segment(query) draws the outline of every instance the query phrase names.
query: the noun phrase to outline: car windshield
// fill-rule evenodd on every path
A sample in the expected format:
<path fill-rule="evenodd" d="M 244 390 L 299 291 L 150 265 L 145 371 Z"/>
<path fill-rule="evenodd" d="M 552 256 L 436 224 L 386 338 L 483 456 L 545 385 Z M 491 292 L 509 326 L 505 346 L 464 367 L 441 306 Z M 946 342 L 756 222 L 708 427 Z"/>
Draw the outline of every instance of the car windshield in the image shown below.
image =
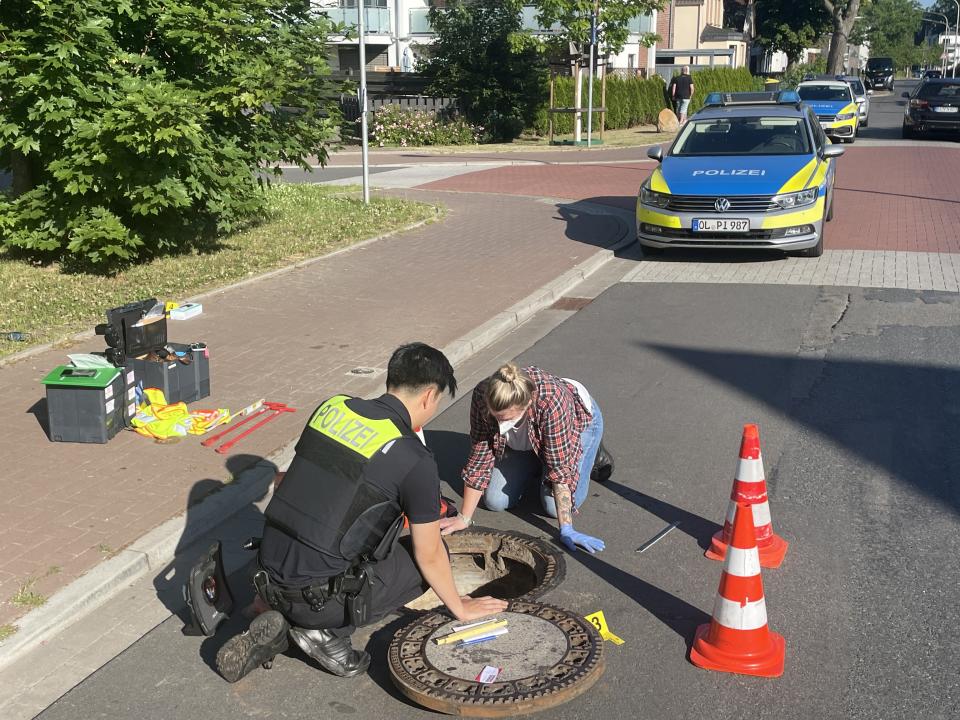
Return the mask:
<path fill-rule="evenodd" d="M 960 83 L 926 83 L 919 88 L 918 97 L 926 99 L 960 99 Z"/>
<path fill-rule="evenodd" d="M 706 119 L 691 119 L 684 127 L 671 152 L 675 156 L 778 155 L 791 155 L 810 154 L 810 142 L 803 118 L 793 117 L 730 117 Z"/>
<path fill-rule="evenodd" d="M 892 59 L 888 58 L 872 58 L 867 60 L 867 68 L 872 71 L 889 70 L 893 69 Z"/>
<path fill-rule="evenodd" d="M 809 101 L 832 101 L 849 100 L 851 96 L 849 87 L 844 87 L 829 85 L 802 85 L 797 89 L 802 100 Z"/>
<path fill-rule="evenodd" d="M 865 90 L 864 86 L 861 81 L 857 80 L 853 81 L 850 81 L 849 84 L 851 88 L 855 95 L 861 96 L 865 94 Z"/>

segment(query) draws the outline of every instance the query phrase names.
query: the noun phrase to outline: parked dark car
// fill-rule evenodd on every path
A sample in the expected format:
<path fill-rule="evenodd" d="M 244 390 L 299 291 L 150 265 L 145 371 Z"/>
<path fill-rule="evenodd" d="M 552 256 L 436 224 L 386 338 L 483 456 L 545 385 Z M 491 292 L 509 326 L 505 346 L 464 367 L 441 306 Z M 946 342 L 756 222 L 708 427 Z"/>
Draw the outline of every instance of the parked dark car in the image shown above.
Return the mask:
<path fill-rule="evenodd" d="M 932 69 L 926 71 L 923 76 L 924 79 L 939 79 L 943 77 L 943 74 L 941 70 L 936 70 Z"/>
<path fill-rule="evenodd" d="M 902 138 L 910 138 L 932 131 L 945 131 L 960 132 L 960 78 L 941 78 L 937 79 L 924 79 L 912 93 L 902 93 L 907 100 L 902 127 Z"/>
<path fill-rule="evenodd" d="M 881 88 L 893 91 L 894 87 L 895 66 L 892 58 L 888 57 L 873 57 L 868 59 L 865 75 L 872 89 L 879 89 Z"/>

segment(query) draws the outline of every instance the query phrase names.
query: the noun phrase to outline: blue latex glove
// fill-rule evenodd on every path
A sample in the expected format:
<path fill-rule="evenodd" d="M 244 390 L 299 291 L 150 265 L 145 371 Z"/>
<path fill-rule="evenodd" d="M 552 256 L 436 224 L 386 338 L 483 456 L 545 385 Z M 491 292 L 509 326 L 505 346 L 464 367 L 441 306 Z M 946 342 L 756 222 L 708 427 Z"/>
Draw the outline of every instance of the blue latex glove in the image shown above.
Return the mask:
<path fill-rule="evenodd" d="M 592 554 L 604 550 L 605 544 L 601 539 L 594 537 L 575 531 L 572 525 L 561 525 L 560 540 L 569 551 L 575 552 L 578 546 Z"/>

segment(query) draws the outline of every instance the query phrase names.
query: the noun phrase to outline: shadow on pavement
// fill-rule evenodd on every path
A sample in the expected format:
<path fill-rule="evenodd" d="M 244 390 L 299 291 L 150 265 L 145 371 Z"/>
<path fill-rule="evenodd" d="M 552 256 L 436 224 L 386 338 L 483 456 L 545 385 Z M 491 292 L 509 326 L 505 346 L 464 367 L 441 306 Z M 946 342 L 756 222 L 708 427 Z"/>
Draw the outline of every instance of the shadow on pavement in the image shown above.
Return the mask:
<path fill-rule="evenodd" d="M 440 478 L 462 497 L 463 493 L 463 485 L 460 474 L 470 451 L 470 438 L 468 434 L 450 431 L 433 431 L 426 428 L 424 432 L 427 446 L 433 453 L 437 463 Z"/>
<path fill-rule="evenodd" d="M 580 563 L 589 571 L 637 603 L 664 624 L 683 638 L 688 650 L 692 644 L 696 629 L 699 625 L 710 622 L 710 615 L 674 595 L 659 588 L 603 560 L 603 553 L 592 555 L 583 551 L 567 553 L 567 557 Z M 528 502 L 521 502 L 520 506 L 509 511 L 517 517 L 543 532 L 555 537 L 557 532 L 556 527 L 537 514 L 530 511 Z"/>
<path fill-rule="evenodd" d="M 564 233 L 568 239 L 584 244 L 602 248 L 607 248 L 619 242 L 623 237 L 624 229 L 619 218 L 608 215 L 582 209 L 578 206 L 581 201 L 569 203 L 557 204 L 558 217 L 553 218 L 565 222 Z M 631 227 L 626 227 L 626 233 L 632 233 Z"/>
<path fill-rule="evenodd" d="M 892 477 L 900 480 L 953 511 L 960 514 L 960 484 L 955 481 L 960 463 L 960 446 L 944 428 L 956 427 L 960 418 L 960 370 L 956 367 L 928 366 L 861 360 L 831 359 L 822 360 L 791 356 L 709 351 L 693 348 L 636 342 L 637 347 L 646 348 L 725 383 L 813 430 L 828 442 L 843 448 Z M 782 392 L 782 385 L 794 378 L 805 378 L 787 393 Z"/>
<path fill-rule="evenodd" d="M 47 404 L 47 399 L 44 397 L 35 402 L 26 412 L 34 416 L 49 441 L 50 439 L 50 433 L 49 418 Z"/>
<path fill-rule="evenodd" d="M 183 587 L 189 578 L 190 570 L 216 538 L 204 538 L 208 532 L 227 517 L 212 518 L 211 513 L 217 509 L 204 500 L 227 487 L 227 483 L 212 478 L 196 481 L 188 494 L 185 526 L 175 551 L 175 558 L 155 575 L 153 582 L 157 596 L 169 611 L 184 622 L 183 634 L 194 634 L 189 611 L 184 602 Z M 228 582 L 236 603 L 232 615 L 237 616 L 253 599 L 248 567 L 255 555 L 241 546 L 247 538 L 225 537 L 221 539 L 224 567 L 229 577 Z M 229 457 L 226 461 L 226 470 L 230 477 L 236 478 L 246 471 L 260 466 L 262 473 L 275 474 L 277 467 L 256 455 L 240 454 Z M 245 513 L 249 518 L 244 527 L 258 521 L 262 526 L 262 512 L 252 503 L 231 515 Z"/>
<path fill-rule="evenodd" d="M 625 499 L 655 515 L 667 523 L 679 522 L 678 529 L 697 541 L 698 545 L 705 550 L 710 547 L 712 535 L 721 530 L 722 526 L 695 514 L 618 483 L 613 478 L 602 483 L 603 486 Z"/>

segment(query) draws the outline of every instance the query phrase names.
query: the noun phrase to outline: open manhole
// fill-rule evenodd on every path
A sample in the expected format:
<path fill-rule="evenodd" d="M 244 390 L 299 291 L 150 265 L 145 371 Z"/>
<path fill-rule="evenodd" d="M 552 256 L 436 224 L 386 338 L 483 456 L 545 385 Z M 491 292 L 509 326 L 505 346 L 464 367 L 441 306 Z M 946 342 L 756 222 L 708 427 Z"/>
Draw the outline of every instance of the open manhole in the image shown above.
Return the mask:
<path fill-rule="evenodd" d="M 482 596 L 487 595 L 504 599 L 537 598 L 560 584 L 565 574 L 565 561 L 561 552 L 541 540 L 519 533 L 474 527 L 446 537 L 455 582 L 460 595 Z M 432 610 L 443 605 L 432 590 L 406 605 L 413 610 Z"/>
<path fill-rule="evenodd" d="M 565 703 L 590 689 L 604 672 L 603 641 L 591 623 L 561 608 L 527 600 L 515 600 L 496 619 L 507 620 L 508 632 L 489 641 L 470 645 L 436 644 L 436 639 L 448 634 L 458 622 L 440 611 L 424 615 L 394 634 L 388 652 L 388 664 L 393 682 L 404 695 L 421 706 L 447 714 L 478 717 L 511 717 L 546 709 Z M 500 669 L 494 682 L 482 683 L 477 679 L 486 666 Z"/>

